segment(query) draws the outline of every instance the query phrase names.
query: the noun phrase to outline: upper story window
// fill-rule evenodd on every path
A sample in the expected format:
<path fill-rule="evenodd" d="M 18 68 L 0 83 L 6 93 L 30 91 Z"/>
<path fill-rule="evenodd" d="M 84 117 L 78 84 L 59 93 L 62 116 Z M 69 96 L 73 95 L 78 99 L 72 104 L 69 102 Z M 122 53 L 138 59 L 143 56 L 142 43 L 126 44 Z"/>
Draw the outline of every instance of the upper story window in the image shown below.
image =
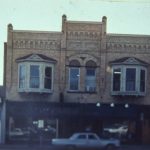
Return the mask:
<path fill-rule="evenodd" d="M 54 69 L 54 65 L 56 62 L 56 61 L 43 55 L 39 54 L 32 54 L 18 59 L 16 60 L 18 64 L 18 91 L 21 92 L 32 92 L 47 93 L 51 93 L 53 89 L 53 83 Z"/>
<path fill-rule="evenodd" d="M 96 63 L 93 61 L 91 60 L 87 62 L 86 65 L 86 69 L 85 84 L 85 90 L 88 92 L 95 92 L 96 90 Z"/>
<path fill-rule="evenodd" d="M 80 75 L 80 63 L 76 60 L 72 60 L 69 64 L 69 90 L 74 91 L 78 91 L 79 89 Z"/>
<path fill-rule="evenodd" d="M 146 79 L 146 74 L 147 70 L 146 65 L 147 65 L 146 63 L 135 58 L 124 58 L 122 59 L 121 59 L 111 62 L 112 66 L 112 95 L 127 95 L 144 96 L 146 91 L 146 83 L 145 85 Z"/>
<path fill-rule="evenodd" d="M 38 65 L 30 65 L 30 79 L 29 84 L 30 82 L 30 88 L 39 88 L 40 86 L 40 66 Z"/>
<path fill-rule="evenodd" d="M 19 88 L 25 88 L 25 84 L 26 72 L 26 66 L 22 64 L 22 65 L 19 66 Z"/>
<path fill-rule="evenodd" d="M 44 88 L 47 89 L 51 89 L 52 87 L 52 67 L 48 66 L 45 67 L 44 81 Z"/>

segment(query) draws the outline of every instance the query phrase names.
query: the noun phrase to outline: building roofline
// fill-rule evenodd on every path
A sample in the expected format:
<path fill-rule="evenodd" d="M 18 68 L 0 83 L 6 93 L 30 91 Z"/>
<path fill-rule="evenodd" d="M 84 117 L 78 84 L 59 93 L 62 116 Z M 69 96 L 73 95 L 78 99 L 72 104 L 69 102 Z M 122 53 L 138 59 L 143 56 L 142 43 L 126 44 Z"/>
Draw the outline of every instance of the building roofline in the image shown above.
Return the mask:
<path fill-rule="evenodd" d="M 127 36 L 134 37 L 149 37 L 150 39 L 150 35 L 138 34 L 123 34 L 111 33 L 107 33 L 106 37 L 107 36 L 116 36 L 129 37 Z"/>
<path fill-rule="evenodd" d="M 62 32 L 60 31 L 42 31 L 28 30 L 14 30 L 11 32 L 17 32 L 15 33 L 23 32 L 36 33 L 53 33 L 54 35 L 54 33 L 58 34 L 62 34 Z"/>
<path fill-rule="evenodd" d="M 66 23 L 83 23 L 94 24 L 101 25 L 103 23 L 101 22 L 97 22 L 93 21 L 95 22 L 91 21 L 77 21 L 67 20 Z"/>

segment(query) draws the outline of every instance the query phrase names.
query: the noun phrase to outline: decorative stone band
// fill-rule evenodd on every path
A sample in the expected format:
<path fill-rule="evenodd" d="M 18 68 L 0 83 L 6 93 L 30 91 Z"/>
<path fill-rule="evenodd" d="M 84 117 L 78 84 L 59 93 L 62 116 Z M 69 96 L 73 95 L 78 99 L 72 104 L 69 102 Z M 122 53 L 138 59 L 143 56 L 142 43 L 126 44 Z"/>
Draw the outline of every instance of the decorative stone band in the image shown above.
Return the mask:
<path fill-rule="evenodd" d="M 68 40 L 67 43 L 67 48 L 70 50 L 96 50 L 96 51 L 100 49 L 100 42 L 96 41 L 89 41 L 83 40 L 85 41 L 81 40 L 83 41 L 77 40 Z"/>
<path fill-rule="evenodd" d="M 13 48 L 18 49 L 48 49 L 59 50 L 60 48 L 60 41 L 54 40 L 14 40 L 13 43 Z"/>
<path fill-rule="evenodd" d="M 125 43 L 107 43 L 107 48 L 110 49 L 142 49 L 140 50 L 144 49 L 142 50 L 149 49 L 150 49 L 150 44 L 139 44 Z"/>
<path fill-rule="evenodd" d="M 67 34 L 67 38 L 70 39 L 82 39 L 87 40 L 85 39 L 89 40 L 87 39 L 93 40 L 97 40 L 95 39 L 100 40 L 101 34 L 101 32 L 91 32 L 77 31 L 68 31 Z"/>

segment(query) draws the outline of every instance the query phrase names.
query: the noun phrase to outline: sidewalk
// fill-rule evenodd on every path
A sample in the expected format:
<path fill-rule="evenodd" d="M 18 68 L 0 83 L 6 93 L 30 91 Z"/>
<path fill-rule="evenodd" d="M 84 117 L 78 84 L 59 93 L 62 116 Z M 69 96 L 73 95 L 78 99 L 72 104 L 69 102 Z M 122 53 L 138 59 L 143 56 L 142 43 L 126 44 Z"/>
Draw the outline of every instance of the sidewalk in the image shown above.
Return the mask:
<path fill-rule="evenodd" d="M 2 145 L 4 144 L 0 145 L 0 150 L 60 150 L 60 147 L 59 149 L 51 145 L 46 145 L 48 144 L 44 145 L 41 145 L 37 144 L 30 146 L 26 144 L 22 145 L 24 144 L 10 144 L 4 145 L 6 144 Z M 150 150 L 150 145 L 120 145 L 122 146 L 118 149 L 121 150 Z"/>
<path fill-rule="evenodd" d="M 52 146 L 50 145 L 43 145 L 35 144 L 37 145 L 33 144 L 35 145 L 20 144 L 1 144 L 0 146 L 0 150 L 51 150 L 52 148 Z"/>
<path fill-rule="evenodd" d="M 121 146 L 120 150 L 150 150 L 150 145 L 141 145 L 135 144 L 137 145 L 121 145 Z"/>

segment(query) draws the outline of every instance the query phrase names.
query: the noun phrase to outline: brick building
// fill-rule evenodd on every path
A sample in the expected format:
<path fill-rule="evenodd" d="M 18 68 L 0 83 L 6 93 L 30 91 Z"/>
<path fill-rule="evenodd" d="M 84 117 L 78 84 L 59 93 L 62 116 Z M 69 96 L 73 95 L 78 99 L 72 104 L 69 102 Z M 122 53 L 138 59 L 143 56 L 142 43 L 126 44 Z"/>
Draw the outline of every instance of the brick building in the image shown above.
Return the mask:
<path fill-rule="evenodd" d="M 5 119 L 4 121 L 5 115 L 5 106 L 4 102 L 5 94 L 5 90 L 4 86 L 0 86 L 0 144 L 3 143 L 4 143 L 4 136 L 5 132 L 4 134 L 5 124 Z"/>
<path fill-rule="evenodd" d="M 26 140 L 29 126 L 33 125 L 37 129 L 44 131 L 44 138 L 55 137 L 69 137 L 73 132 L 83 131 L 89 128 L 94 132 L 99 134 L 104 133 L 104 129 L 108 128 L 108 126 L 119 126 L 127 127 L 128 132 L 132 133 L 132 141 L 137 142 L 150 143 L 150 112 L 149 114 L 150 96 L 149 70 L 150 58 L 150 36 L 142 35 L 111 34 L 107 33 L 107 18 L 103 17 L 101 22 L 69 21 L 65 15 L 62 16 L 62 32 L 32 31 L 14 30 L 11 24 L 8 25 L 8 38 L 5 44 L 4 77 L 4 84 L 6 88 L 6 96 L 5 100 L 6 108 L 6 141 L 18 140 L 16 133 L 14 136 L 14 130 L 18 130 L 18 134 Z M 108 133 L 112 136 L 121 136 L 117 133 Z"/>

